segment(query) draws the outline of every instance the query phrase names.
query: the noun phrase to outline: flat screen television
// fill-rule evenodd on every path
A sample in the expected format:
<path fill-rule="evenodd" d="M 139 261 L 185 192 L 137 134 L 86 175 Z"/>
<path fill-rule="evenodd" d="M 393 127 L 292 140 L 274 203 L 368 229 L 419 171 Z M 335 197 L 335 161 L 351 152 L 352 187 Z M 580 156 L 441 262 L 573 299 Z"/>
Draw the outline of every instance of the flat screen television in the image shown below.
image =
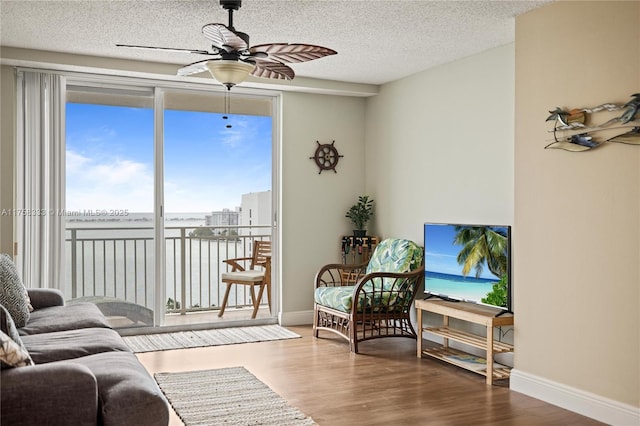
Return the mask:
<path fill-rule="evenodd" d="M 454 224 L 424 223 L 425 272 L 425 296 L 430 297 L 436 296 L 444 299 L 477 303 L 499 308 L 505 312 L 512 312 L 511 295 L 511 226 Z"/>

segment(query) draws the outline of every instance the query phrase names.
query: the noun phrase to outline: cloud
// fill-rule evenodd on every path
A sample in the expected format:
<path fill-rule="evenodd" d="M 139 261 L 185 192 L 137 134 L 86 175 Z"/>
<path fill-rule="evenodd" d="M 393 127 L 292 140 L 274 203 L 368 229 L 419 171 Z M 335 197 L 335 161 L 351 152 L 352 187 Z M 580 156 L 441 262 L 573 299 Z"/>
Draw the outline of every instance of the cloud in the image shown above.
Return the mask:
<path fill-rule="evenodd" d="M 93 158 L 68 150 L 66 154 L 67 179 L 66 186 L 66 207 L 68 211 L 102 210 L 123 209 L 133 212 L 153 212 L 154 188 L 154 176 L 150 165 L 128 159 L 116 158 Z M 240 204 L 240 196 L 245 186 L 251 188 L 256 186 L 245 182 L 236 182 L 232 185 L 215 185 L 209 180 L 200 180 L 192 181 L 189 176 L 184 175 L 177 181 L 167 180 L 164 185 L 166 212 L 209 212 L 226 208 L 233 209 Z"/>
<path fill-rule="evenodd" d="M 153 210 L 154 190 L 154 180 L 152 167 L 146 164 L 127 159 L 115 158 L 104 158 L 98 159 L 85 156 L 67 149 L 66 158 L 66 206 L 68 210 L 126 209 L 132 212 L 148 212 Z"/>

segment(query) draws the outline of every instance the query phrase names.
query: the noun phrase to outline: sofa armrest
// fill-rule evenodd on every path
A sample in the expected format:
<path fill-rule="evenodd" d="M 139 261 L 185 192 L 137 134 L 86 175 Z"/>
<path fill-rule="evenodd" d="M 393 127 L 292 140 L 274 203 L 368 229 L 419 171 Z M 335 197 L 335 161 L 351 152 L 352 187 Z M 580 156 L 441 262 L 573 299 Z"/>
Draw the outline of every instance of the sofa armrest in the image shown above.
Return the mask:
<path fill-rule="evenodd" d="M 98 395 L 97 382 L 95 377 L 88 367 L 81 365 L 54 362 L 32 366 L 5 369 L 1 372 L 0 380 L 2 387 L 0 394 L 0 413 L 1 425 L 19 424 L 24 425 L 63 424 L 84 425 L 96 425 L 98 421 L 97 415 L 98 409 Z"/>
<path fill-rule="evenodd" d="M 39 309 L 54 306 L 64 306 L 64 298 L 63 294 L 60 290 L 54 289 L 31 288 L 27 289 L 30 300 L 32 305 L 35 310 Z"/>

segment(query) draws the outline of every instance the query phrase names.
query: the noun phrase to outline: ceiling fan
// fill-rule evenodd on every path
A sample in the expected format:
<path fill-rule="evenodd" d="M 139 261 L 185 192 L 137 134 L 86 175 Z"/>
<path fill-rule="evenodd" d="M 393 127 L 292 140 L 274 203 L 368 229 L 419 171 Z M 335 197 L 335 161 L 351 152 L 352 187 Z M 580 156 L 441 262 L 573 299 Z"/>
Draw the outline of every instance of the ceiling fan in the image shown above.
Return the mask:
<path fill-rule="evenodd" d="M 336 54 L 335 50 L 320 46 L 305 44 L 274 43 L 257 45 L 250 47 L 248 34 L 236 30 L 233 25 L 233 12 L 238 10 L 241 6 L 241 0 L 220 0 L 221 7 L 228 11 L 228 25 L 217 23 L 206 24 L 202 28 L 203 36 L 212 43 L 210 51 L 205 50 L 146 46 L 119 44 L 115 46 L 122 47 L 192 53 L 211 57 L 206 59 L 189 64 L 179 69 L 176 75 L 185 76 L 209 71 L 215 79 L 226 86 L 228 90 L 235 85 L 245 80 L 249 74 L 258 77 L 275 79 L 292 80 L 295 76 L 294 70 L 285 63 L 293 63 L 304 62 Z"/>

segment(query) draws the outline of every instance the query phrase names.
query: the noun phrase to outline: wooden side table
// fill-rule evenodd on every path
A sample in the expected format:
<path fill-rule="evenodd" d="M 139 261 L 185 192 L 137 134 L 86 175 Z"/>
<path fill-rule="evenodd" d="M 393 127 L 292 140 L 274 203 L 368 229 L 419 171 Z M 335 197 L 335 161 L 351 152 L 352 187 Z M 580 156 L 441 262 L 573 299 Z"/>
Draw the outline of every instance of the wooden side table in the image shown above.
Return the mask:
<path fill-rule="evenodd" d="M 500 326 L 511 326 L 515 323 L 513 314 L 509 313 L 497 316 L 502 310 L 481 305 L 465 302 L 453 302 L 434 298 L 432 299 L 416 299 L 418 329 L 417 344 L 417 355 L 420 359 L 424 354 L 458 366 L 482 375 L 486 376 L 486 383 L 490 385 L 496 380 L 509 378 L 510 372 L 509 367 L 494 363 L 494 357 L 495 353 L 512 352 L 514 349 L 513 345 L 494 340 L 494 328 Z M 449 317 L 468 322 L 486 326 L 486 337 L 455 329 L 449 326 Z M 481 363 L 483 359 L 449 347 L 449 339 L 484 350 L 486 354 L 485 364 Z M 443 316 L 443 324 L 439 327 L 422 327 L 422 319 L 424 311 L 436 313 Z M 443 338 L 443 345 L 433 348 L 423 348 L 423 332 L 428 332 Z"/>
<path fill-rule="evenodd" d="M 343 264 L 358 264 L 367 263 L 379 242 L 379 238 L 376 236 L 372 236 L 356 237 L 352 235 L 347 236 L 342 236 L 341 241 L 341 258 Z M 349 283 L 355 284 L 357 276 L 358 275 L 345 272 L 343 274 L 343 281 Z"/>

